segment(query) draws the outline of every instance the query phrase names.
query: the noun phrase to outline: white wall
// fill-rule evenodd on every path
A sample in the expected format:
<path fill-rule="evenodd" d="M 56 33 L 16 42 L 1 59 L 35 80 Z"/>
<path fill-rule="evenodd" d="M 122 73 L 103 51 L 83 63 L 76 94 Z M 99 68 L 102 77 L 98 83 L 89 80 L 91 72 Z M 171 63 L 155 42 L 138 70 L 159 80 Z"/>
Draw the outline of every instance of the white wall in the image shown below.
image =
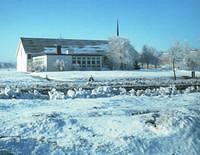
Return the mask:
<path fill-rule="evenodd" d="M 63 70 L 71 70 L 72 68 L 72 56 L 70 55 L 47 55 L 47 71 L 57 71 L 56 64 L 56 62 L 59 58 L 59 60 L 63 60 L 65 64 L 65 69 Z"/>
<path fill-rule="evenodd" d="M 44 71 L 47 71 L 47 55 L 43 55 L 41 56 L 37 56 L 33 57 L 33 63 L 32 61 L 33 69 L 37 69 L 36 70 L 40 68 L 41 70 L 43 66 L 44 68 L 43 67 Z"/>
<path fill-rule="evenodd" d="M 61 61 L 62 60 L 63 60 L 65 65 L 64 69 L 65 71 L 69 70 L 73 70 L 75 64 L 72 64 L 72 55 L 52 55 L 49 54 L 45 55 L 33 57 L 33 63 L 35 66 L 36 67 L 43 66 L 46 68 L 42 71 L 59 71 L 57 64 L 57 60 Z M 82 69 L 89 70 L 101 70 L 102 66 L 102 57 L 100 57 L 100 63 L 98 68 L 96 65 L 98 64 L 96 62 L 94 66 L 87 66 L 87 59 L 85 59 L 86 63 L 85 66 L 86 64 L 85 68 L 77 68 L 77 70 L 84 70 Z M 92 58 L 95 58 L 95 61 L 97 61 L 96 57 L 95 56 L 91 56 L 90 59 L 90 65 L 92 65 Z M 81 61 L 82 64 L 82 59 L 80 59 Z M 77 59 L 76 60 L 77 62 Z"/>
<path fill-rule="evenodd" d="M 20 41 L 17 51 L 17 66 L 16 64 L 17 68 L 17 71 L 22 72 L 27 72 L 27 54 L 26 54 L 22 44 Z"/>

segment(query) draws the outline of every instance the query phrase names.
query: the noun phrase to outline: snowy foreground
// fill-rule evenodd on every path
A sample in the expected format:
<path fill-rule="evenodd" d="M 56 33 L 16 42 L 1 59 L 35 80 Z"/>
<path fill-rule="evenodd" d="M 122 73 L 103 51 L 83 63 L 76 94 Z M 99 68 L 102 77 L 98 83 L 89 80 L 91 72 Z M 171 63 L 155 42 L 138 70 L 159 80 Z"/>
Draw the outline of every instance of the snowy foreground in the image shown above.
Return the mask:
<path fill-rule="evenodd" d="M 109 98 L 87 99 L 50 100 L 0 100 L 0 149 L 15 154 L 63 154 L 67 153 L 84 154 L 157 154 L 175 154 L 196 155 L 200 153 L 200 93 L 192 93 L 190 94 L 183 94 L 171 96 L 156 96 L 152 97 L 142 96 L 140 97 L 123 95 Z"/>
<path fill-rule="evenodd" d="M 160 81 L 156 80 L 158 84 L 169 79 L 171 73 L 167 71 L 154 72 L 142 71 L 126 71 L 122 72 L 118 71 L 109 72 L 69 72 L 49 73 L 33 73 L 34 77 L 26 73 L 18 73 L 14 70 L 10 71 L 0 71 L 0 154 L 9 154 L 26 155 L 33 154 L 38 155 L 51 154 L 55 155 L 74 154 L 130 154 L 139 155 L 143 154 L 174 155 L 200 155 L 200 87 L 190 87 L 180 92 L 174 85 L 153 89 L 127 91 L 123 88 L 116 88 L 109 86 L 99 86 L 89 91 L 82 89 L 72 89 L 62 92 L 55 89 L 55 86 L 63 81 L 68 83 L 72 82 L 77 84 L 86 83 L 89 76 L 95 74 L 95 80 L 102 82 L 110 80 L 124 83 L 128 81 L 132 78 L 150 78 L 151 82 L 157 78 L 163 79 Z M 48 94 L 42 94 L 35 89 L 40 86 L 50 87 Z M 191 75 L 187 71 L 178 71 L 178 77 Z M 23 92 L 22 88 L 28 89 L 34 86 L 33 91 Z M 45 77 L 48 74 L 48 78 L 58 80 L 58 81 L 44 79 L 39 77 Z M 192 83 L 195 82 L 188 80 Z"/>

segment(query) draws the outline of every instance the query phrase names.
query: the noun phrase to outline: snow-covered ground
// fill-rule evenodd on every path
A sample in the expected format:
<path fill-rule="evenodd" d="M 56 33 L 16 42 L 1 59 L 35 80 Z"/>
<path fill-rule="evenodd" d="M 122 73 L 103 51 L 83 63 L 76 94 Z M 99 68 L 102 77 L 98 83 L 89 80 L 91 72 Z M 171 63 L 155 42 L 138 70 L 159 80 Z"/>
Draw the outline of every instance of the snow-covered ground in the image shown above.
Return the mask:
<path fill-rule="evenodd" d="M 102 83 L 106 81 L 109 83 L 113 81 L 124 83 L 128 81 L 140 79 L 140 84 L 146 77 L 151 82 L 156 80 L 158 84 L 169 79 L 172 75 L 171 71 L 105 71 L 101 72 L 95 71 L 82 72 L 74 71 L 69 72 L 35 73 L 31 74 L 25 73 L 19 73 L 14 70 L 0 70 L 0 97 L 0 154 L 10 153 L 19 155 L 30 154 L 35 154 L 39 155 L 50 154 L 58 155 L 67 154 L 133 154 L 138 155 L 143 154 L 176 155 L 180 154 L 187 155 L 200 155 L 200 96 L 199 87 L 194 92 L 194 87 L 187 88 L 182 94 L 177 91 L 174 86 L 150 90 L 127 91 L 123 88 L 116 89 L 110 86 L 99 86 L 90 91 L 86 91 L 82 89 L 71 89 L 65 92 L 60 92 L 55 90 L 55 85 L 65 83 L 59 81 L 64 81 L 68 83 L 86 83 L 88 79 L 91 75 Z M 45 87 L 49 86 L 53 89 L 46 95 L 42 95 L 36 90 L 29 92 L 22 92 L 21 88 L 36 88 L 41 85 Z M 177 71 L 178 77 L 185 76 L 190 76 L 190 72 L 184 71 Z M 46 74 L 49 79 L 56 79 L 50 81 L 46 79 Z M 199 71 L 196 76 L 200 75 Z"/>
<path fill-rule="evenodd" d="M 152 70 L 130 71 L 76 71 L 54 72 L 45 72 L 25 73 L 17 72 L 17 71 L 13 69 L 11 70 L 0 70 L 0 86 L 21 86 L 25 87 L 41 85 L 44 86 L 54 86 L 59 83 L 55 82 L 57 81 L 61 81 L 69 83 L 68 84 L 72 83 L 79 84 L 85 84 L 87 83 L 90 76 L 92 75 L 97 82 L 121 82 L 127 82 L 134 81 L 140 79 L 139 83 L 143 82 L 140 80 L 151 80 L 150 83 L 158 81 L 158 82 L 162 82 L 160 80 L 166 82 L 166 80 L 172 80 L 173 74 L 172 76 L 172 71 L 160 71 Z M 187 76 L 191 76 L 191 73 L 188 71 L 177 70 L 177 77 Z M 200 72 L 196 72 L 196 76 L 200 78 Z M 50 79 L 54 81 L 50 81 L 46 80 L 46 76 L 49 80 Z"/>
<path fill-rule="evenodd" d="M 47 85 L 51 83 L 49 82 L 46 80 L 42 78 L 37 78 L 30 75 L 29 73 L 17 72 L 16 69 L 1 69 L 0 72 L 0 87 L 5 86 L 3 87 L 8 86 L 14 86 L 12 87 L 18 86 L 23 87 L 27 87 L 35 85 Z M 52 83 L 54 82 L 50 82 Z"/>
<path fill-rule="evenodd" d="M 37 82 L 40 80 L 32 77 L 27 73 L 18 72 L 14 69 L 11 70 L 0 70 L 0 82 L 1 84 L 5 84 L 7 85 L 15 83 L 18 84 L 26 84 L 30 83 Z"/>
<path fill-rule="evenodd" d="M 95 80 L 99 81 L 110 80 L 119 80 L 123 79 L 140 78 L 168 78 L 173 77 L 173 72 L 171 71 L 150 70 L 149 70 L 143 70 L 139 71 L 74 71 L 56 72 L 46 72 L 32 73 L 33 76 L 37 76 L 45 78 L 47 75 L 48 77 L 48 78 L 61 81 L 72 81 L 70 82 L 77 81 L 87 81 L 88 79 L 91 75 L 93 76 Z M 191 71 L 177 70 L 177 77 L 186 76 L 191 76 Z M 200 72 L 196 72 L 196 76 L 200 77 Z"/>
<path fill-rule="evenodd" d="M 109 98 L 54 100 L 50 101 L 46 100 L 0 100 L 0 149 L 15 154 L 35 154 L 39 155 L 48 154 L 108 154 L 157 154 L 170 155 L 174 154 L 191 155 L 198 155 L 200 151 L 200 93 L 193 93 L 191 94 L 184 94 L 172 96 L 140 97 L 123 95 Z"/>

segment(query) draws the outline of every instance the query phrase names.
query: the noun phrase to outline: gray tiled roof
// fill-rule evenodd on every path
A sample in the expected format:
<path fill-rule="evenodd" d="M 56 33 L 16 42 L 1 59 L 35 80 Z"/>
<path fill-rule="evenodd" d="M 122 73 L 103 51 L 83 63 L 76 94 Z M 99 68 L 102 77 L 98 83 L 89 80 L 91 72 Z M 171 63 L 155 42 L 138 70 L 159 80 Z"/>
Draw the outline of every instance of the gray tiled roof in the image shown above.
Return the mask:
<path fill-rule="evenodd" d="M 60 45 L 65 48 L 79 48 L 79 49 L 87 47 L 93 48 L 98 51 L 98 50 L 101 51 L 101 45 L 105 45 L 108 44 L 108 41 L 104 40 L 87 40 L 69 39 L 58 39 L 40 38 L 21 38 L 22 43 L 24 47 L 26 53 L 39 53 L 43 52 L 46 47 L 55 47 L 56 45 Z"/>

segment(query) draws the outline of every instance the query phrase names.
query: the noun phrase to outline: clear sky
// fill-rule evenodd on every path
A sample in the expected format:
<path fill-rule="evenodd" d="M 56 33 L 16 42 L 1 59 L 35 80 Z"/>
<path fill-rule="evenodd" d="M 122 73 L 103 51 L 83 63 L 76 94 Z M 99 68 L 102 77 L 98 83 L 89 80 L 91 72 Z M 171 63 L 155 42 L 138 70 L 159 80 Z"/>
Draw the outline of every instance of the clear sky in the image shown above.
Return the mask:
<path fill-rule="evenodd" d="M 145 43 L 161 50 L 165 50 L 169 48 L 173 42 L 178 40 L 183 41 L 188 41 L 190 45 L 196 48 L 200 48 L 200 0 L 0 0 L 0 62 L 5 61 L 16 61 L 16 50 L 20 37 L 39 37 L 58 38 L 62 35 L 62 38 L 87 39 L 107 39 L 116 34 L 116 19 L 119 18 L 120 28 L 120 36 L 124 37 L 129 39 L 134 47 L 139 51 Z"/>

